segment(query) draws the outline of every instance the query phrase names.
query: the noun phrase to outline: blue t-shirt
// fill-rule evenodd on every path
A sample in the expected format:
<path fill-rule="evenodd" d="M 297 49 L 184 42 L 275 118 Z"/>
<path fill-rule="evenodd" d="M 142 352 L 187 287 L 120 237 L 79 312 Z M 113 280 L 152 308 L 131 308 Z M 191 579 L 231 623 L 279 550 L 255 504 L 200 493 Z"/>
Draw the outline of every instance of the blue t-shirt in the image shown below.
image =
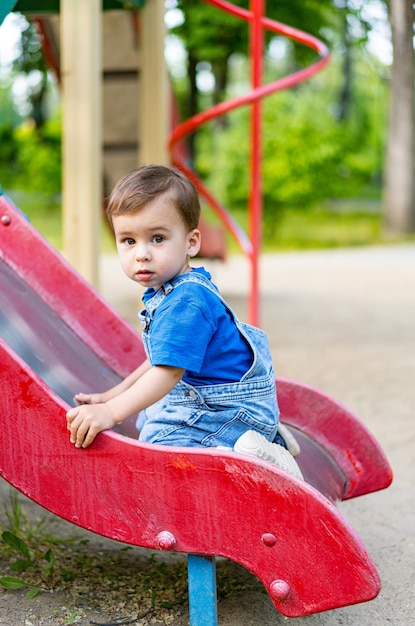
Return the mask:
<path fill-rule="evenodd" d="M 254 358 L 251 349 L 239 331 L 231 315 L 219 297 L 201 284 L 193 282 L 184 282 L 175 286 L 156 309 L 151 325 L 151 345 L 152 365 L 162 365 L 180 367 L 186 370 L 183 376 L 184 381 L 194 386 L 237 382 L 249 369 Z M 155 293 L 154 289 L 148 288 L 143 295 L 144 303 L 148 302 Z M 203 268 L 194 268 L 192 272 L 200 272 L 210 280 L 212 276 Z"/>

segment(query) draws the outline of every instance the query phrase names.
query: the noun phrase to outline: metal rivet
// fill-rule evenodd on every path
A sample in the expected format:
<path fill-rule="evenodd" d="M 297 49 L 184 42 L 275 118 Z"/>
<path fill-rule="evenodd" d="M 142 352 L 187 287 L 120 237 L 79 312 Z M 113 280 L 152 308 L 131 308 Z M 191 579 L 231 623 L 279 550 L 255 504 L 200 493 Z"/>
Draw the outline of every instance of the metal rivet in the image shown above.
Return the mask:
<path fill-rule="evenodd" d="M 10 216 L 6 215 L 3 215 L 1 218 L 1 223 L 5 226 L 9 226 L 11 222 L 11 220 Z"/>
<path fill-rule="evenodd" d="M 291 590 L 290 585 L 286 581 L 282 580 L 274 580 L 270 586 L 270 595 L 276 600 L 282 601 L 287 599 L 290 594 Z"/>
<path fill-rule="evenodd" d="M 174 549 L 176 545 L 176 539 L 174 535 L 168 531 L 161 531 L 156 538 L 156 544 L 158 545 L 159 549 L 169 551 Z"/>
<path fill-rule="evenodd" d="M 272 547 L 276 544 L 277 540 L 276 536 L 274 534 L 270 533 L 264 533 L 261 538 L 262 543 L 266 546 L 268 547 Z"/>

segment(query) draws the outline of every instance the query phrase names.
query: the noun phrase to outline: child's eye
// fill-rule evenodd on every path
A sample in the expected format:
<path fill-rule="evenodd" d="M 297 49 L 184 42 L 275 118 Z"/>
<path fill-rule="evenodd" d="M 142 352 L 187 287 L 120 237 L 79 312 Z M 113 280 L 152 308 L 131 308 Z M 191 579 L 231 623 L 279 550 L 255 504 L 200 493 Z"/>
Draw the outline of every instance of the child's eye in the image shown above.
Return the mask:
<path fill-rule="evenodd" d="M 130 246 L 134 245 L 135 241 L 133 238 L 128 238 L 124 239 L 124 241 L 125 245 Z"/>
<path fill-rule="evenodd" d="M 162 243 L 164 241 L 164 237 L 161 235 L 155 235 L 153 238 L 153 242 L 157 244 Z"/>

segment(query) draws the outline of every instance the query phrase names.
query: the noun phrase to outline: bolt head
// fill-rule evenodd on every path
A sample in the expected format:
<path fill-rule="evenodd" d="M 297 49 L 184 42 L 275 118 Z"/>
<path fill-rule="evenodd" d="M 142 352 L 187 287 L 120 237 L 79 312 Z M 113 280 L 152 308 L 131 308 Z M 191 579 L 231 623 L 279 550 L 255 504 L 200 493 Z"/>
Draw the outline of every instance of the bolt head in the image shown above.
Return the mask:
<path fill-rule="evenodd" d="M 176 539 L 174 535 L 168 531 L 161 531 L 156 538 L 156 543 L 161 550 L 169 551 L 174 549 L 176 545 Z"/>
<path fill-rule="evenodd" d="M 272 547 L 276 544 L 277 540 L 276 536 L 272 533 L 264 533 L 261 538 L 261 540 L 264 545 L 268 547 Z"/>
<path fill-rule="evenodd" d="M 287 599 L 290 594 L 291 590 L 290 585 L 286 581 L 282 580 L 274 580 L 270 586 L 270 593 L 272 597 L 276 600 L 283 601 Z"/>

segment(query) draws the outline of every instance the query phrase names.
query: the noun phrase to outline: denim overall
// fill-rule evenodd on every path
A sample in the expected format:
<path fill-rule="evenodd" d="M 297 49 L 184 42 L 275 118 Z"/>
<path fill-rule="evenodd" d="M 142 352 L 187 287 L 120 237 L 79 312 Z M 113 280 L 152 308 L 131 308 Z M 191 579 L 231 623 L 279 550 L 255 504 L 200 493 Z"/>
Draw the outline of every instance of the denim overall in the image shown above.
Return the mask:
<path fill-rule="evenodd" d="M 269 441 L 279 440 L 277 433 L 279 411 L 277 402 L 274 372 L 266 334 L 262 330 L 239 321 L 236 316 L 207 277 L 195 272 L 189 272 L 180 275 L 165 283 L 146 304 L 146 309 L 138 313 L 143 331 L 143 341 L 147 356 L 151 364 L 151 322 L 157 308 L 173 289 L 178 289 L 184 282 L 192 282 L 203 285 L 221 300 L 233 319 L 238 329 L 251 348 L 253 355 L 252 365 L 239 382 L 193 386 L 180 380 L 166 396 L 140 414 L 137 421 L 137 427 L 140 432 L 140 441 L 168 445 L 200 447 L 216 447 L 221 446 L 232 447 L 237 439 L 247 430 L 255 430 L 261 432 Z"/>

